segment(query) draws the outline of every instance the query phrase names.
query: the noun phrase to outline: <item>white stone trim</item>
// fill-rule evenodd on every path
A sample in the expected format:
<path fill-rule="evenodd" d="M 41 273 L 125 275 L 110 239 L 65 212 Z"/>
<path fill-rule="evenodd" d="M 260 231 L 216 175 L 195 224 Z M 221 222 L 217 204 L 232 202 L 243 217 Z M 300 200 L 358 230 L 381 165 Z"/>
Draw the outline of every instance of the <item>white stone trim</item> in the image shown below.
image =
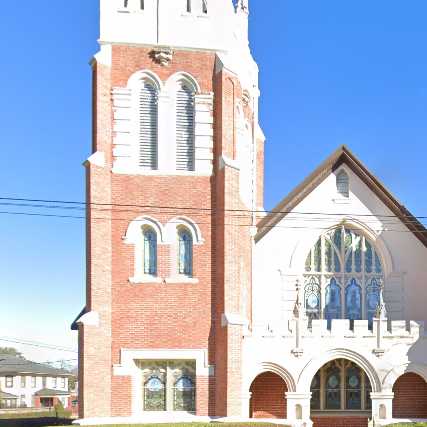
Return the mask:
<path fill-rule="evenodd" d="M 85 326 L 90 326 L 99 327 L 100 318 L 99 317 L 99 313 L 95 311 L 90 311 L 79 318 L 76 322 L 78 324 L 82 324 Z"/>
<path fill-rule="evenodd" d="M 165 279 L 165 283 L 170 284 L 197 284 L 199 283 L 199 279 L 190 277 L 183 275 L 179 275 L 175 276 L 169 277 Z"/>
<path fill-rule="evenodd" d="M 105 167 L 106 162 L 105 158 L 105 154 L 106 153 L 97 151 L 98 152 L 93 153 L 83 164 L 85 166 L 93 165 L 101 167 Z"/>
<path fill-rule="evenodd" d="M 249 324 L 249 320 L 239 314 L 229 313 L 223 313 L 221 319 L 221 323 L 222 327 L 229 326 L 227 325 L 236 326 L 248 326 Z"/>
<path fill-rule="evenodd" d="M 221 155 L 218 160 L 218 166 L 220 170 L 224 169 L 226 165 L 227 166 L 230 167 L 238 171 L 240 171 L 240 166 L 238 162 L 238 161 L 231 159 L 224 155 Z"/>
<path fill-rule="evenodd" d="M 170 243 L 168 244 L 176 245 L 178 228 L 181 226 L 189 230 L 192 235 L 193 245 L 202 245 L 205 241 L 202 236 L 201 231 L 197 223 L 190 218 L 186 216 L 178 216 L 180 217 L 175 217 L 168 221 L 168 222 L 165 226 L 165 242 Z"/>
<path fill-rule="evenodd" d="M 144 226 L 148 226 L 152 228 L 156 231 L 157 235 L 157 243 L 162 245 L 165 241 L 164 237 L 165 233 L 164 229 L 161 223 L 154 218 L 153 217 L 144 215 L 145 216 L 140 216 L 131 221 L 129 225 L 125 235 L 123 239 L 126 244 L 136 244 L 142 237 L 142 229 Z"/>

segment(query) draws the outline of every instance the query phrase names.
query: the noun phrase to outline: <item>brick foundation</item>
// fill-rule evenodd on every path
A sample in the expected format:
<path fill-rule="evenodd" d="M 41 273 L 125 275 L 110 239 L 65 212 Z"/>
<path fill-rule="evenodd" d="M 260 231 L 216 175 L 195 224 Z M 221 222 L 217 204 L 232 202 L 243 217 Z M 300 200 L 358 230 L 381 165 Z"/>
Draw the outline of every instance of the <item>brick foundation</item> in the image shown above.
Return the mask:
<path fill-rule="evenodd" d="M 287 411 L 285 394 L 288 390 L 285 381 L 274 373 L 267 372 L 258 376 L 252 384 L 250 390 L 252 394 L 250 408 L 250 413 L 252 418 L 270 418 L 285 419 Z"/>
<path fill-rule="evenodd" d="M 424 379 L 417 375 L 412 373 L 408 373 L 401 376 L 396 382 L 393 388 L 395 394 L 393 402 L 393 418 L 427 418 L 427 384 Z"/>

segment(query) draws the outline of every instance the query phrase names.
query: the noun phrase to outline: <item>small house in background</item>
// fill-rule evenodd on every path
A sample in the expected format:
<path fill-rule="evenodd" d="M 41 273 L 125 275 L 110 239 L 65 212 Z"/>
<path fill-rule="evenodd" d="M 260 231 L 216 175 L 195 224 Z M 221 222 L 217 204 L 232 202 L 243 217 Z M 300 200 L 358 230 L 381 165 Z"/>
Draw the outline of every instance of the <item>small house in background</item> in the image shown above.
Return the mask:
<path fill-rule="evenodd" d="M 50 408 L 55 406 L 56 404 L 61 403 L 65 409 L 72 409 L 72 400 L 75 400 L 75 393 L 70 392 L 70 383 L 73 378 L 73 374 L 65 370 L 52 367 L 44 364 L 36 363 L 14 355 L 0 355 L 0 409 L 29 408 Z"/>

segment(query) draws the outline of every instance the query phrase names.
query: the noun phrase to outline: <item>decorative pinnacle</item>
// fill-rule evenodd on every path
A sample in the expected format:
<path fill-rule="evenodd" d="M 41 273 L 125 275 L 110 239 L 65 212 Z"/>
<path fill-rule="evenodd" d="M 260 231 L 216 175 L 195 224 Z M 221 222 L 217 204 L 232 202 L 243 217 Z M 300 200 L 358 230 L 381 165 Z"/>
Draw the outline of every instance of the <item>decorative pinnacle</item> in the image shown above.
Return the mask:
<path fill-rule="evenodd" d="M 243 13 L 249 14 L 249 0 L 238 0 L 237 6 L 237 10 L 240 11 L 245 12 Z"/>
<path fill-rule="evenodd" d="M 381 279 L 379 286 L 379 302 L 377 308 L 376 317 L 383 320 L 387 319 L 387 312 L 385 303 L 384 298 L 384 284 L 382 280 Z"/>

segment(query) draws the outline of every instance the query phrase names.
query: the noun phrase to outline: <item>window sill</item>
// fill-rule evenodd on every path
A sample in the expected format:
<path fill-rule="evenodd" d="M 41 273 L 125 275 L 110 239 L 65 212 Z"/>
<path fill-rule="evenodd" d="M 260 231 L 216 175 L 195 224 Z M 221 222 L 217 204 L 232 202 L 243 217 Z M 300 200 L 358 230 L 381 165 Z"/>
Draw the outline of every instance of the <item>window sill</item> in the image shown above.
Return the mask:
<path fill-rule="evenodd" d="M 167 284 L 198 284 L 199 282 L 200 281 L 196 278 L 189 277 L 179 275 L 181 276 L 175 276 L 164 279 Z"/>
<path fill-rule="evenodd" d="M 156 276 L 145 275 L 143 276 L 137 277 L 133 277 L 129 278 L 129 283 L 137 285 L 138 284 L 158 284 L 163 283 L 162 279 Z"/>

